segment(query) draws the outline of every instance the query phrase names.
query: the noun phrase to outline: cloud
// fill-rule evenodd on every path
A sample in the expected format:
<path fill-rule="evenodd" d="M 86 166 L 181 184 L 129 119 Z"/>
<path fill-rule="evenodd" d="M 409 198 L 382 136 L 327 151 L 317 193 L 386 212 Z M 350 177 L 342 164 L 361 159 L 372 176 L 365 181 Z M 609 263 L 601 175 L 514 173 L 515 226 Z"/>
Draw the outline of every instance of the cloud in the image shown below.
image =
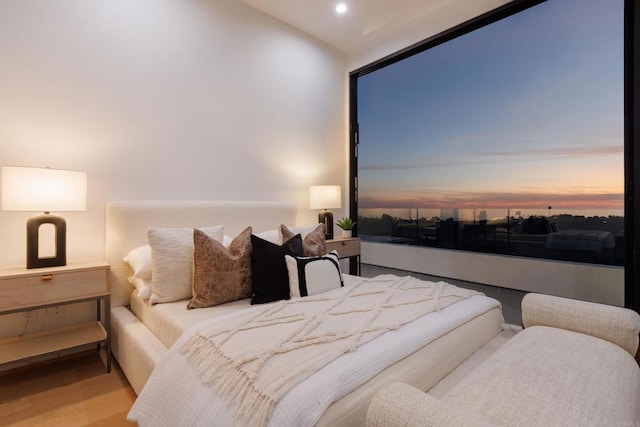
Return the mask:
<path fill-rule="evenodd" d="M 358 201 L 359 207 L 364 209 L 375 208 L 400 209 L 409 208 L 435 209 L 452 208 L 517 209 L 542 209 L 550 206 L 555 209 L 597 209 L 620 210 L 624 208 L 624 197 L 622 193 L 593 193 L 569 194 L 489 192 L 483 193 L 460 193 L 440 194 L 436 193 L 429 195 L 408 195 L 404 194 L 387 196 L 361 196 Z"/>
<path fill-rule="evenodd" d="M 515 150 L 505 151 L 492 151 L 475 153 L 476 156 L 518 157 L 534 156 L 539 157 L 597 157 L 609 155 L 623 155 L 624 151 L 623 146 L 614 146 L 575 147 L 568 147 L 548 148 L 514 151 Z"/>
<path fill-rule="evenodd" d="M 625 148 L 621 145 L 601 145 L 595 146 L 578 147 L 574 146 L 541 148 L 520 150 L 514 149 L 473 152 L 465 154 L 455 154 L 456 160 L 442 160 L 437 158 L 432 161 L 412 162 L 401 163 L 365 164 L 359 166 L 358 170 L 398 170 L 423 169 L 478 164 L 489 164 L 523 162 L 540 161 L 562 158 L 600 158 L 604 156 L 619 156 L 622 160 Z"/>
<path fill-rule="evenodd" d="M 474 161 L 436 161 L 432 162 L 411 163 L 395 164 L 377 164 L 363 165 L 358 167 L 359 170 L 395 170 L 418 169 L 423 169 L 435 167 L 455 166 L 462 165 L 474 164 L 480 162 Z"/>

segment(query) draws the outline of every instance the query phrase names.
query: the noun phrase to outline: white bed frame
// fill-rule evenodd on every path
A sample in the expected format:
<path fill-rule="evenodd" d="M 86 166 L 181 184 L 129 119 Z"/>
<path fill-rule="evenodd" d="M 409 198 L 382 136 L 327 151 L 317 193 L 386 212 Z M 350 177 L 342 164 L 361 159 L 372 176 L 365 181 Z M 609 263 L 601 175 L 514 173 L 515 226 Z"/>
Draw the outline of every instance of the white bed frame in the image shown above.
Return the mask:
<path fill-rule="evenodd" d="M 158 339 L 128 308 L 132 287 L 126 278 L 133 273 L 121 259 L 130 251 L 147 243 L 147 229 L 152 226 L 165 227 L 200 227 L 224 224 L 226 235 L 235 236 L 250 224 L 255 232 L 276 229 L 281 224 L 296 225 L 296 205 L 284 202 L 185 201 L 127 201 L 110 203 L 107 207 L 106 220 L 106 257 L 110 265 L 112 351 L 135 392 L 139 394 L 154 368 L 168 350 Z M 369 402 L 377 390 L 390 381 L 404 381 L 425 391 L 430 388 L 472 354 L 498 334 L 502 327 L 502 315 L 499 309 L 494 309 L 439 338 L 412 355 L 382 371 L 368 382 L 330 406 L 318 425 L 355 425 L 363 421 Z"/>

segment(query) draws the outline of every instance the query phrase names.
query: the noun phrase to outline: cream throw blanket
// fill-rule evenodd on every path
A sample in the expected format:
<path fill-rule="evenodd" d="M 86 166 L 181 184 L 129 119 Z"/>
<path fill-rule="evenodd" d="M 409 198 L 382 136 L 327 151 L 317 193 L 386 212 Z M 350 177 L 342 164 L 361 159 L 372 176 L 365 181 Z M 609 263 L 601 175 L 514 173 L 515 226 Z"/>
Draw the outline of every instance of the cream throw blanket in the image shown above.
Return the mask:
<path fill-rule="evenodd" d="M 345 287 L 318 295 L 278 302 L 217 323 L 197 332 L 183 344 L 180 350 L 194 367 L 203 383 L 215 385 L 223 400 L 235 405 L 235 421 L 242 425 L 266 425 L 275 405 L 289 390 L 338 357 L 355 349 L 384 333 L 395 329 L 422 316 L 480 293 L 441 282 L 436 283 L 422 281 L 415 278 L 385 275 L 368 279 L 353 287 Z"/>

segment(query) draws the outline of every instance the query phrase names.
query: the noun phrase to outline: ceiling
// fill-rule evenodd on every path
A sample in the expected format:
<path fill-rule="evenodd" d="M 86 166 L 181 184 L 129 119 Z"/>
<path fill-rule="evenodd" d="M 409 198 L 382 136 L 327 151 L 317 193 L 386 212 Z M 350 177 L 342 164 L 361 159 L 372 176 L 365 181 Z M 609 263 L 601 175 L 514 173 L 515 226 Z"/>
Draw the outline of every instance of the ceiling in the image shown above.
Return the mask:
<path fill-rule="evenodd" d="M 374 40 L 397 31 L 408 23 L 420 18 L 432 9 L 447 0 L 241 0 L 245 3 L 318 39 L 346 53 L 352 52 Z M 348 9 L 346 13 L 340 14 L 335 11 L 335 6 L 339 3 L 345 3 Z"/>

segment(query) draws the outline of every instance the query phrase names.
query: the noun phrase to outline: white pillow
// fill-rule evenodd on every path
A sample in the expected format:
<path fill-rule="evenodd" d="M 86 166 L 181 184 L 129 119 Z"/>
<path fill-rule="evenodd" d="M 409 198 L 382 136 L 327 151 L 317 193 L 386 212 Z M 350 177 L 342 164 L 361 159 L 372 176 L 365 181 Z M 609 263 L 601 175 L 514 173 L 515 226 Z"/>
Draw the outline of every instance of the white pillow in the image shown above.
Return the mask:
<path fill-rule="evenodd" d="M 136 289 L 137 295 L 146 301 L 150 298 L 152 291 L 152 283 L 151 279 L 146 279 L 138 278 L 134 276 L 129 277 L 129 281 Z"/>
<path fill-rule="evenodd" d="M 193 267 L 193 256 L 194 248 L 192 228 L 166 228 L 150 227 L 147 232 L 152 254 L 152 291 L 150 300 L 152 304 L 176 301 L 192 297 Z M 205 234 L 221 243 L 223 239 L 223 224 L 219 226 L 200 228 Z"/>
<path fill-rule="evenodd" d="M 262 239 L 278 245 L 282 245 L 282 235 L 280 230 L 278 229 L 272 229 L 274 230 L 269 230 L 254 234 L 256 236 Z"/>
<path fill-rule="evenodd" d="M 122 259 L 129 265 L 133 271 L 136 278 L 147 279 L 151 279 L 152 275 L 151 249 L 148 244 L 132 250 Z"/>
<path fill-rule="evenodd" d="M 294 257 L 287 255 L 285 257 L 289 277 L 290 297 L 310 296 L 338 288 L 344 286 L 340 269 L 339 258 L 337 251 L 333 251 L 328 254 L 318 257 Z"/>

